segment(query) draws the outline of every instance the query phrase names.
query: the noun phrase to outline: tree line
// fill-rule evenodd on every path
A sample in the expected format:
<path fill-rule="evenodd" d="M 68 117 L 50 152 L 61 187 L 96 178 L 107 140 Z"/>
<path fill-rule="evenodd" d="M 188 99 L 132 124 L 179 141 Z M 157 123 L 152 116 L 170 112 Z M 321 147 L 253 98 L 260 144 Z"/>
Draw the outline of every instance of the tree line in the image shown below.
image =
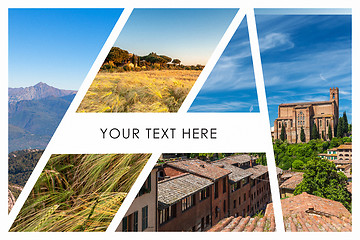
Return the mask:
<path fill-rule="evenodd" d="M 118 47 L 112 47 L 103 64 L 100 70 L 110 72 L 138 71 L 147 70 L 201 70 L 205 67 L 199 64 L 195 65 L 186 66 L 182 64 L 180 59 L 176 58 L 172 58 L 168 56 L 164 55 L 159 55 L 154 52 L 152 52 L 147 55 L 143 56 L 139 56 L 122 49 Z"/>
<path fill-rule="evenodd" d="M 328 139 L 330 140 L 334 137 L 341 138 L 346 136 L 350 136 L 352 131 L 352 125 L 348 123 L 347 114 L 346 116 L 346 111 L 343 111 L 343 116 L 339 118 L 338 123 L 334 128 L 334 132 L 335 136 L 333 136 L 331 125 L 332 124 L 329 124 L 328 129 Z M 320 134 L 317 126 L 313 121 L 311 129 L 310 138 L 311 139 L 320 139 L 327 140 L 324 131 Z M 286 139 L 286 130 L 283 123 L 281 127 L 280 140 L 285 141 Z M 300 139 L 301 143 L 306 141 L 305 132 L 303 128 L 304 127 L 301 127 L 300 134 Z"/>

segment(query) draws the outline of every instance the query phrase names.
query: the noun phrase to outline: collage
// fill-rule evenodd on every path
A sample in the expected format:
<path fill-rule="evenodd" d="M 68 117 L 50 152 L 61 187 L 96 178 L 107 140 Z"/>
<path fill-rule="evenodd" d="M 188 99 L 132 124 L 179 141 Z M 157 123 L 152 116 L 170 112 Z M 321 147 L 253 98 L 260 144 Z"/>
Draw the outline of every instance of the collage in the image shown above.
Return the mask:
<path fill-rule="evenodd" d="M 358 71 L 360 33 L 359 12 L 353 1 L 289 4 L 274 0 L 273 6 L 262 2 L 252 4 L 232 1 L 215 4 L 181 2 L 171 5 L 162 1 L 130 3 L 113 2 L 102 5 L 92 3 L 77 5 L 72 3 L 48 5 L 40 1 L 33 5 L 10 3 L 3 7 L 4 52 L 6 74 L 2 85 L 3 141 L 1 153 L 8 161 L 3 161 L 2 188 L 4 204 L 7 190 L 7 212 L 3 211 L 2 234 L 4 238 L 63 238 L 64 231 L 70 239 L 82 237 L 98 239 L 101 231 L 107 239 L 127 237 L 157 237 L 161 234 L 176 239 L 207 237 L 215 240 L 220 237 L 255 238 L 355 238 L 358 216 L 356 175 L 354 195 L 352 190 L 353 118 L 357 121 L 360 97 L 356 95 Z M 358 131 L 355 123 L 355 146 L 358 141 Z"/>

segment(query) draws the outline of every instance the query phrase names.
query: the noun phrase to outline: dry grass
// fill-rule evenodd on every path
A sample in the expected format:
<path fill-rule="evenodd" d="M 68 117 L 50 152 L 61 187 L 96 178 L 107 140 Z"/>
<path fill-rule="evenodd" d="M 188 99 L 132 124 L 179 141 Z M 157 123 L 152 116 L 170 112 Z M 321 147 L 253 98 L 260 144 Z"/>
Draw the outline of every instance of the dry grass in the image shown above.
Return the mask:
<path fill-rule="evenodd" d="M 156 70 L 151 71 L 112 73 L 99 72 L 93 82 L 76 112 L 177 112 L 201 72 L 194 70 Z"/>
<path fill-rule="evenodd" d="M 149 158 L 151 154 L 110 154 L 68 155 L 64 154 L 52 156 L 39 178 L 32 191 L 16 219 L 10 231 L 50 231 L 54 232 L 77 231 L 105 231 L 116 213 L 133 184 Z"/>

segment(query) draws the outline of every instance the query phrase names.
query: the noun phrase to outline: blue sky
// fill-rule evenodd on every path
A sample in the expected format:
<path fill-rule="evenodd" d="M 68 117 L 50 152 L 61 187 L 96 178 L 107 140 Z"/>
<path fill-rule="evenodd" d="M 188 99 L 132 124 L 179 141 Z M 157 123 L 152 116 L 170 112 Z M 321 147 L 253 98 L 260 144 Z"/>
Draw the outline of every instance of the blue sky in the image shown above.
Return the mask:
<path fill-rule="evenodd" d="M 329 91 L 330 87 L 338 87 L 340 91 L 340 116 L 345 110 L 349 121 L 351 123 L 352 107 L 351 100 L 352 96 L 351 49 L 351 15 L 273 15 L 256 15 L 256 19 L 262 62 L 271 127 L 277 115 L 278 105 L 282 103 L 316 101 L 325 101 L 329 100 Z"/>
<path fill-rule="evenodd" d="M 63 89 L 67 89 L 78 90 L 86 75 L 90 69 L 115 24 L 122 13 L 122 9 L 9 9 L 9 87 L 25 87 L 34 85 L 40 82 L 44 82 L 52 86 Z"/>
<path fill-rule="evenodd" d="M 184 65 L 192 65 L 201 64 L 205 65 L 220 40 L 231 22 L 238 9 L 134 9 L 132 13 L 114 45 L 137 55 L 143 56 L 153 52 L 171 57 L 180 59 Z"/>
<path fill-rule="evenodd" d="M 246 18 L 246 16 L 242 21 L 231 40 L 216 64 L 213 70 L 204 84 L 189 110 L 189 112 L 259 112 L 258 102 L 251 53 Z"/>

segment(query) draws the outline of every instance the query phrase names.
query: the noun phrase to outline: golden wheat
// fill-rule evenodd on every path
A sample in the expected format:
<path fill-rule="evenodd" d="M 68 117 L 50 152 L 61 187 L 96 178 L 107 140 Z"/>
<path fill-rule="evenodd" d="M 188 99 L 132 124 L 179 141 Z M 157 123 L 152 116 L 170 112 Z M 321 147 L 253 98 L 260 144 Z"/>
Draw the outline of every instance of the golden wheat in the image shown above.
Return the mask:
<path fill-rule="evenodd" d="M 199 75 L 202 71 L 192 70 L 165 70 L 161 71 L 156 70 L 151 71 L 112 73 L 99 72 L 93 82 L 76 112 L 177 112 Z"/>

